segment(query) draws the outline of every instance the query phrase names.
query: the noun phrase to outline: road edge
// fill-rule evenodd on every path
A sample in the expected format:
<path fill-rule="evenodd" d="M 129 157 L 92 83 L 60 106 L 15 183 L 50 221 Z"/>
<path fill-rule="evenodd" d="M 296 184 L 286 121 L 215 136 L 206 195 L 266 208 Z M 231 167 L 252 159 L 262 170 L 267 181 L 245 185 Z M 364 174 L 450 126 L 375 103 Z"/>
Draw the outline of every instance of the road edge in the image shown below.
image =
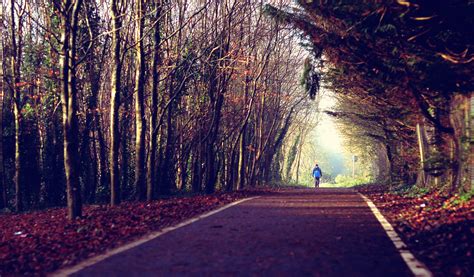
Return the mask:
<path fill-rule="evenodd" d="M 414 275 L 418 277 L 432 277 L 433 275 L 431 271 L 420 261 L 412 254 L 408 247 L 397 234 L 393 227 L 386 219 L 383 215 L 371 200 L 364 195 L 359 192 L 357 193 L 362 197 L 369 207 L 379 222 L 382 226 L 387 235 L 391 240 L 395 247 L 406 264 Z"/>
<path fill-rule="evenodd" d="M 153 232 L 140 238 L 139 239 L 110 250 L 102 254 L 92 257 L 81 262 L 71 267 L 68 267 L 48 274 L 48 276 L 59 277 L 65 276 L 69 276 L 106 259 L 115 255 L 133 248 L 152 240 L 165 234 L 180 228 L 191 224 L 195 222 L 213 215 L 229 208 L 235 206 L 244 202 L 259 198 L 260 196 L 255 196 L 253 197 L 245 198 L 228 204 L 224 206 L 206 213 L 202 214 L 182 222 L 176 225 L 164 228 L 159 231 Z"/>

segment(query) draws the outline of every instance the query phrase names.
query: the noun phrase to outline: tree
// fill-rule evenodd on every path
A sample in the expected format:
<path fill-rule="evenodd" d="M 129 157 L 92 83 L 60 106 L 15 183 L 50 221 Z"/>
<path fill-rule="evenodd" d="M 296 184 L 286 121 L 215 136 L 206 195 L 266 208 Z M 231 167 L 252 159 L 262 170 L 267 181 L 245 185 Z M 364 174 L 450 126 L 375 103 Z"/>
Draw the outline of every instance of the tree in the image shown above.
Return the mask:
<path fill-rule="evenodd" d="M 0 209 L 6 208 L 7 204 L 7 199 L 6 188 L 4 167 L 3 136 L 4 120 L 3 116 L 4 110 L 4 99 L 5 93 L 4 82 L 5 78 L 4 73 L 4 57 L 5 59 L 4 52 L 4 29 L 3 21 L 4 23 L 3 8 L 3 1 L 0 5 L 0 37 L 1 41 L 0 42 L 0 75 Z"/>
<path fill-rule="evenodd" d="M 135 117 L 136 123 L 135 152 L 135 182 L 134 186 L 136 190 L 137 199 L 143 200 L 146 196 L 145 181 L 145 173 L 144 169 L 145 165 L 145 141 L 146 127 L 145 116 L 144 101 L 145 85 L 144 81 L 145 67 L 143 38 L 143 31 L 145 19 L 144 17 L 145 11 L 144 0 L 137 0 L 135 9 L 136 9 L 135 19 L 138 25 L 135 30 L 135 50 L 136 54 L 135 61 L 136 59 L 135 78 Z"/>
<path fill-rule="evenodd" d="M 64 164 L 66 178 L 67 194 L 68 215 L 69 219 L 74 219 L 82 215 L 82 208 L 79 179 L 78 140 L 77 103 L 77 84 L 76 73 L 77 67 L 76 58 L 76 40 L 78 28 L 78 17 L 82 2 L 81 0 L 67 0 L 62 5 L 56 7 L 59 9 L 61 21 L 61 45 L 60 60 L 61 82 L 61 98 L 63 121 Z"/>
<path fill-rule="evenodd" d="M 111 83 L 110 112 L 110 171 L 111 193 L 111 198 L 110 202 L 113 206 L 120 203 L 120 190 L 119 167 L 119 149 L 120 145 L 119 120 L 119 114 L 122 70 L 121 37 L 120 35 L 122 26 L 122 14 L 123 3 L 118 0 L 112 0 L 110 10 L 112 25 L 112 51 L 113 55 Z"/>
<path fill-rule="evenodd" d="M 155 22 L 153 38 L 153 57 L 151 69 L 152 71 L 152 84 L 150 106 L 151 111 L 149 133 L 150 137 L 149 150 L 149 155 L 147 163 L 147 176 L 146 180 L 147 184 L 147 191 L 146 189 L 147 200 L 152 200 L 155 189 L 156 177 L 156 162 L 157 140 L 157 132 L 158 128 L 157 124 L 158 116 L 158 98 L 160 79 L 160 72 L 159 72 L 162 61 L 161 54 L 161 21 L 163 4 L 161 0 L 155 1 L 155 8 L 154 18 Z"/>
<path fill-rule="evenodd" d="M 133 1 L 111 0 L 107 2 L 109 16 L 105 15 L 100 1 L 18 1 L 14 1 L 14 26 L 9 26 L 2 46 L 9 62 L 4 75 L 18 96 L 16 115 L 13 101 L 4 98 L 6 116 L 2 122 L 7 134 L 18 132 L 16 148 L 13 137 L 5 140 L 5 149 L 18 149 L 16 168 L 13 151 L 5 151 L 5 176 L 13 176 L 16 170 L 23 183 L 6 182 L 4 191 L 15 191 L 18 205 L 25 204 L 24 208 L 59 206 L 67 204 L 69 217 L 73 219 L 81 215 L 81 198 L 87 204 L 107 201 L 116 206 L 122 200 L 150 200 L 157 196 L 190 190 L 211 193 L 217 190 L 231 190 L 262 182 L 278 150 L 265 154 L 270 147 L 284 147 L 273 139 L 285 137 L 296 113 L 287 118 L 290 107 L 302 105 L 298 80 L 302 56 L 285 49 L 288 44 L 295 45 L 298 38 L 260 13 L 262 1 L 185 1 L 179 0 Z"/>
<path fill-rule="evenodd" d="M 388 157 L 395 157 L 407 150 L 401 144 L 416 150 L 416 140 L 413 128 L 422 119 L 432 128 L 433 153 L 439 153 L 431 159 L 436 166 L 424 167 L 425 171 L 434 176 L 447 171 L 444 178 L 452 184 L 448 190 L 452 192 L 459 187 L 459 176 L 460 160 L 454 159 L 448 162 L 450 144 L 454 145 L 455 158 L 462 156 L 455 130 L 451 123 L 450 109 L 454 99 L 459 95 L 472 93 L 472 83 L 466 82 L 473 68 L 466 65 L 473 61 L 467 51 L 461 56 L 445 49 L 456 49 L 463 52 L 469 46 L 473 31 L 465 27 L 472 22 L 472 8 L 464 1 L 453 3 L 446 3 L 439 1 L 420 1 L 380 3 L 370 2 L 362 4 L 344 3 L 337 3 L 321 6 L 319 1 L 297 1 L 302 10 L 292 12 L 267 6 L 267 12 L 278 20 L 292 25 L 304 32 L 316 57 L 325 61 L 326 65 L 330 65 L 330 77 L 331 87 L 340 93 L 346 93 L 347 99 L 354 98 L 375 109 L 373 114 L 369 114 L 363 109 L 367 106 L 355 105 L 356 112 L 341 110 L 342 114 L 362 116 L 364 122 L 366 117 L 389 118 L 383 122 L 383 136 L 368 132 L 369 136 L 376 135 L 385 142 Z M 394 159 L 393 173 L 401 176 L 405 166 Z M 428 13 L 435 16 L 422 17 Z"/>
<path fill-rule="evenodd" d="M 23 199 L 22 176 L 22 164 L 23 162 L 21 144 L 22 120 L 21 109 L 22 111 L 22 102 L 20 90 L 23 84 L 21 82 L 21 71 L 20 71 L 22 59 L 23 41 L 23 23 L 25 12 L 25 8 L 26 2 L 17 3 L 16 1 L 12 0 L 10 8 L 11 14 L 11 25 L 10 29 L 12 46 L 11 51 L 11 81 L 10 86 L 12 91 L 13 103 L 14 124 L 15 128 L 15 173 L 14 177 L 15 189 L 15 207 L 17 211 L 23 211 Z M 18 18 L 18 27 L 16 27 L 16 21 Z"/>

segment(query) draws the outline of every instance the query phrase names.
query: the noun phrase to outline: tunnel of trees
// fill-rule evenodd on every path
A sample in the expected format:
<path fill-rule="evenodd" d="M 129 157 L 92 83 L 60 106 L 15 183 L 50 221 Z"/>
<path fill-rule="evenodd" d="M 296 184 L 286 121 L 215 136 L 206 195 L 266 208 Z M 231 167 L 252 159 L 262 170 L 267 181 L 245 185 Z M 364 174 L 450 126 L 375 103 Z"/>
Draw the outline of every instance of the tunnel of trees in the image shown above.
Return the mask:
<path fill-rule="evenodd" d="M 308 1 L 298 0 L 296 9 L 291 8 L 281 9 L 270 5 L 266 5 L 266 12 L 279 22 L 292 26 L 301 31 L 313 55 L 318 82 L 326 88 L 334 92 L 336 103 L 334 110 L 323 111 L 336 119 L 349 145 L 364 161 L 374 174 L 374 181 L 394 187 L 401 185 L 415 185 L 427 189 L 436 189 L 451 193 L 473 190 L 473 154 L 474 102 L 472 98 L 473 86 L 473 67 L 474 55 L 472 51 L 474 35 L 474 5 L 468 1 L 367 1 L 363 3 L 352 1 Z M 301 137 L 294 137 L 294 141 L 301 141 Z"/>
<path fill-rule="evenodd" d="M 346 1 L 276 1 L 242 0 L 237 1 L 135 0 L 84 1 L 80 0 L 9 0 L 1 3 L 0 158 L 0 208 L 9 207 L 19 211 L 67 204 L 70 219 L 80 216 L 82 203 L 109 203 L 115 206 L 123 200 L 149 200 L 179 191 L 212 193 L 217 190 L 238 190 L 281 179 L 294 165 L 300 144 L 308 132 L 304 127 L 314 111 L 320 85 L 334 91 L 337 102 L 336 109 L 326 112 L 336 118 L 363 158 L 371 161 L 377 182 L 391 184 L 407 184 L 444 189 L 449 192 L 471 189 L 473 152 L 472 143 L 473 40 L 474 6 L 467 1 Z"/>

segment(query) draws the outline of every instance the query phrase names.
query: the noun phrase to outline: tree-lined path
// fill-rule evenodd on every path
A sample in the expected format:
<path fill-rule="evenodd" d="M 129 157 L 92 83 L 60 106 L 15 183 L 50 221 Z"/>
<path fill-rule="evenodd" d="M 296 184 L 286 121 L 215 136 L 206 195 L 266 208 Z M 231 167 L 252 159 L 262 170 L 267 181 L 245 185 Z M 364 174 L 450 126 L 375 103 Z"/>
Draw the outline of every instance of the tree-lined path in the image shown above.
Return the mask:
<path fill-rule="evenodd" d="M 412 275 L 378 221 L 362 198 L 354 190 L 340 189 L 322 189 L 317 190 L 303 189 L 286 191 L 273 195 L 250 200 L 173 231 L 141 245 L 108 258 L 77 273 L 73 276 L 134 276 L 211 275 L 326 276 L 410 276 Z"/>
<path fill-rule="evenodd" d="M 154 240 L 110 258 L 78 274 L 147 274 L 312 275 L 407 275 L 408 271 L 390 240 L 398 232 L 408 246 L 439 276 L 474 276 L 474 239 L 473 232 L 474 212 L 474 6 L 471 0 L 374 0 L 370 1 L 264 0 L 9 0 L 0 2 L 0 275 L 46 275 L 153 233 Z M 368 207 L 361 195 L 349 190 L 293 190 L 270 195 L 278 186 L 315 186 L 310 173 L 317 163 L 322 170 L 321 179 L 328 187 L 355 187 L 377 204 L 396 229 L 385 232 L 377 220 L 382 220 L 372 203 Z M 156 232 L 240 199 L 264 194 L 259 198 L 237 204 L 158 237 Z"/>

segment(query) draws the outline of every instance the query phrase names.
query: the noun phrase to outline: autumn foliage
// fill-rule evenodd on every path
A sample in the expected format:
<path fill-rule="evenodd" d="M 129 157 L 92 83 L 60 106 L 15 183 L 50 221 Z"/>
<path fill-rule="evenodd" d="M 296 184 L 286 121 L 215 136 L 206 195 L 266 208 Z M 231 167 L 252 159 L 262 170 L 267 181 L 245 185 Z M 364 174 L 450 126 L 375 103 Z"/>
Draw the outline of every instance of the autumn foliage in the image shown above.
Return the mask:
<path fill-rule="evenodd" d="M 144 235 L 181 222 L 195 216 L 241 198 L 249 196 L 256 193 L 244 192 L 238 193 L 228 193 L 209 196 L 178 197 L 173 198 L 141 203 L 126 202 L 114 207 L 107 205 L 89 205 L 84 207 L 84 217 L 75 221 L 67 221 L 67 212 L 65 208 L 57 208 L 25 214 L 2 215 L 0 222 L 0 275 L 9 274 L 25 274 L 29 273 L 42 274 L 56 270 L 61 267 L 73 265 L 82 260 L 102 253 L 109 249 L 122 245 L 127 242 L 132 241 Z"/>
<path fill-rule="evenodd" d="M 439 276 L 468 276 L 474 272 L 473 256 L 474 252 L 474 199 L 462 200 L 459 195 L 450 197 L 436 192 L 419 196 L 406 196 L 395 194 L 372 193 L 366 190 L 365 192 L 394 226 L 403 239 L 418 258 L 427 264 L 429 268 Z"/>

